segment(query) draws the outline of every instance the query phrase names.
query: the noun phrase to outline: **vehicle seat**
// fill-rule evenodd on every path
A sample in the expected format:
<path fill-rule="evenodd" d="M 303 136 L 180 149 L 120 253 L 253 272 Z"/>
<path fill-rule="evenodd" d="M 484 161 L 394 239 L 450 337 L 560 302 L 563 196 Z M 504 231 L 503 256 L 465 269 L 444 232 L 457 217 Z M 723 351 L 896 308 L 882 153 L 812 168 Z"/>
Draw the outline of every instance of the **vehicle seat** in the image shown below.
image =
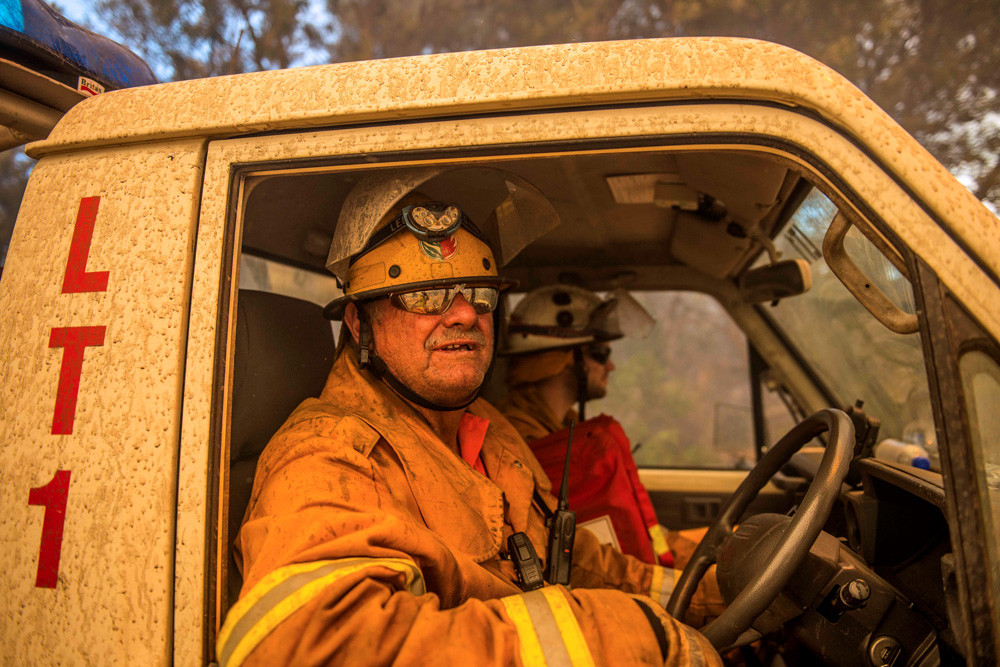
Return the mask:
<path fill-rule="evenodd" d="M 321 306 L 295 298 L 260 291 L 240 290 L 238 296 L 231 424 L 228 511 L 229 546 L 237 537 L 251 493 L 258 458 L 270 438 L 303 400 L 320 394 L 332 365 L 335 346 L 331 323 L 323 317 Z M 229 550 L 228 599 L 233 603 L 237 598 L 243 581 Z"/>

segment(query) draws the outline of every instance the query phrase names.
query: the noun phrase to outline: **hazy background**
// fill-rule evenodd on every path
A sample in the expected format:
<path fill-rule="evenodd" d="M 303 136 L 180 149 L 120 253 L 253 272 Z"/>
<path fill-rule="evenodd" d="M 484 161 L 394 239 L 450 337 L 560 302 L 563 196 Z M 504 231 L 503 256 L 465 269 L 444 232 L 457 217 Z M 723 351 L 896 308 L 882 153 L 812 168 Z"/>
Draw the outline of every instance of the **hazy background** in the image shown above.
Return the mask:
<path fill-rule="evenodd" d="M 711 35 L 750 37 L 783 43 L 820 60 L 847 77 L 907 129 L 995 213 L 1000 208 L 1000 0 L 535 0 L 529 3 L 504 0 L 60 0 L 54 5 L 72 20 L 123 43 L 144 58 L 163 81 L 337 62 L 440 52 L 598 40 Z M 592 415 L 604 410 L 622 420 L 644 464 L 743 466 L 754 457 L 749 432 L 750 394 L 746 340 L 717 303 L 704 295 L 663 293 L 639 295 L 659 323 L 647 340 L 617 342 L 609 397 L 592 405 Z M 0 154 L 0 260 L 2 264 L 32 161 L 19 149 Z M 792 422 L 774 394 L 764 392 L 770 442 Z"/>
<path fill-rule="evenodd" d="M 452 51 L 598 40 L 707 35 L 752 37 L 785 44 L 817 58 L 847 77 L 906 128 L 996 214 L 1000 204 L 1000 0 L 531 0 L 184 0 L 60 0 L 52 4 L 71 19 L 123 43 L 144 58 L 163 81 L 326 63 Z M 31 162 L 19 148 L 0 154 L 0 266 L 3 261 Z"/>

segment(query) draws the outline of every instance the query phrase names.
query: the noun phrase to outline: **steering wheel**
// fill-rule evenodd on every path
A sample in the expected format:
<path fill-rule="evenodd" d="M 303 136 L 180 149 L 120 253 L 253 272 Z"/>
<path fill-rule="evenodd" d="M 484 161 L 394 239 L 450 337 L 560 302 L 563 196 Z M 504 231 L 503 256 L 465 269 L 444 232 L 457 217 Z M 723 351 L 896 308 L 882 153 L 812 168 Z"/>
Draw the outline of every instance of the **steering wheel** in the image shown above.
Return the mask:
<path fill-rule="evenodd" d="M 855 431 L 850 418 L 841 410 L 825 409 L 809 417 L 794 427 L 769 450 L 723 506 L 685 568 L 665 610 L 677 620 L 682 620 L 697 586 L 711 565 L 716 563 L 726 541 L 733 533 L 733 527 L 769 480 L 798 450 L 820 433 L 829 431 L 830 437 L 818 470 L 793 518 L 772 552 L 765 567 L 755 575 L 720 616 L 700 630 L 719 651 L 732 646 L 781 592 L 805 558 L 827 519 L 847 474 L 855 443 Z"/>

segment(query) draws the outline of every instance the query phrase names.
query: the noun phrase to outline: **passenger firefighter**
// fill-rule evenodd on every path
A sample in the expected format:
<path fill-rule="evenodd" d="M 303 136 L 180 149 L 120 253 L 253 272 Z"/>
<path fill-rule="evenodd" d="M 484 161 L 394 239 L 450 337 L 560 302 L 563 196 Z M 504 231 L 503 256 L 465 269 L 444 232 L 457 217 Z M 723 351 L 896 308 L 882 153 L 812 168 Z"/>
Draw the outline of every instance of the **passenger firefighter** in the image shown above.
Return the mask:
<path fill-rule="evenodd" d="M 343 284 L 344 295 L 327 305 L 326 316 L 343 321 L 335 361 L 321 396 L 303 401 L 271 440 L 259 460 L 251 500 L 234 548 L 244 581 L 239 601 L 230 609 L 218 641 L 219 665 L 470 665 L 717 665 L 721 662 L 706 638 L 662 611 L 675 582 L 675 571 L 642 562 L 601 545 L 587 530 L 576 531 L 570 587 L 541 581 L 547 535 L 546 518 L 556 504 L 548 478 L 515 428 L 478 394 L 493 364 L 500 294 L 513 283 L 499 276 L 493 243 L 509 254 L 520 249 L 511 239 L 531 240 L 519 223 L 543 233 L 547 228 L 523 206 L 536 203 L 540 193 L 510 174 L 501 178 L 509 195 L 477 225 L 452 197 L 436 202 L 416 191 L 438 172 L 416 170 L 359 182 L 343 204 L 328 264 Z"/>
<path fill-rule="evenodd" d="M 583 418 L 587 401 L 605 397 L 610 373 L 614 370 L 610 342 L 623 338 L 628 327 L 631 335 L 645 336 L 655 321 L 624 289 L 613 290 L 603 299 L 591 291 L 574 285 L 559 284 L 540 287 L 527 294 L 517 305 L 509 319 L 506 347 L 501 353 L 508 356 L 506 383 L 509 391 L 497 407 L 526 440 L 551 480 L 561 479 L 566 457 L 568 425 Z M 659 524 L 652 502 L 639 477 L 628 438 L 620 424 L 605 414 L 583 422 L 576 429 L 569 475 L 570 506 L 576 511 L 578 521 L 594 530 L 602 540 L 646 562 L 658 562 L 669 566 L 686 564 L 705 531 L 701 528 L 685 531 L 669 531 Z M 706 612 L 721 613 L 721 607 Z"/>

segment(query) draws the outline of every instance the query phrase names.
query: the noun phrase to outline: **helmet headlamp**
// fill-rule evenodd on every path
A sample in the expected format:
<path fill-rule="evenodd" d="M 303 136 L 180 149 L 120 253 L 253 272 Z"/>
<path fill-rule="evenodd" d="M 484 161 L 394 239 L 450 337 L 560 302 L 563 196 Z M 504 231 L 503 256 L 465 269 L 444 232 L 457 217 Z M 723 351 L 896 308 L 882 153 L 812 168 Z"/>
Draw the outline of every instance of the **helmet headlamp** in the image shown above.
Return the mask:
<path fill-rule="evenodd" d="M 422 240 L 438 240 L 452 236 L 468 219 L 457 205 L 440 202 L 427 202 L 419 204 L 407 206 L 402 209 L 401 216 L 407 228 L 418 238 Z"/>

